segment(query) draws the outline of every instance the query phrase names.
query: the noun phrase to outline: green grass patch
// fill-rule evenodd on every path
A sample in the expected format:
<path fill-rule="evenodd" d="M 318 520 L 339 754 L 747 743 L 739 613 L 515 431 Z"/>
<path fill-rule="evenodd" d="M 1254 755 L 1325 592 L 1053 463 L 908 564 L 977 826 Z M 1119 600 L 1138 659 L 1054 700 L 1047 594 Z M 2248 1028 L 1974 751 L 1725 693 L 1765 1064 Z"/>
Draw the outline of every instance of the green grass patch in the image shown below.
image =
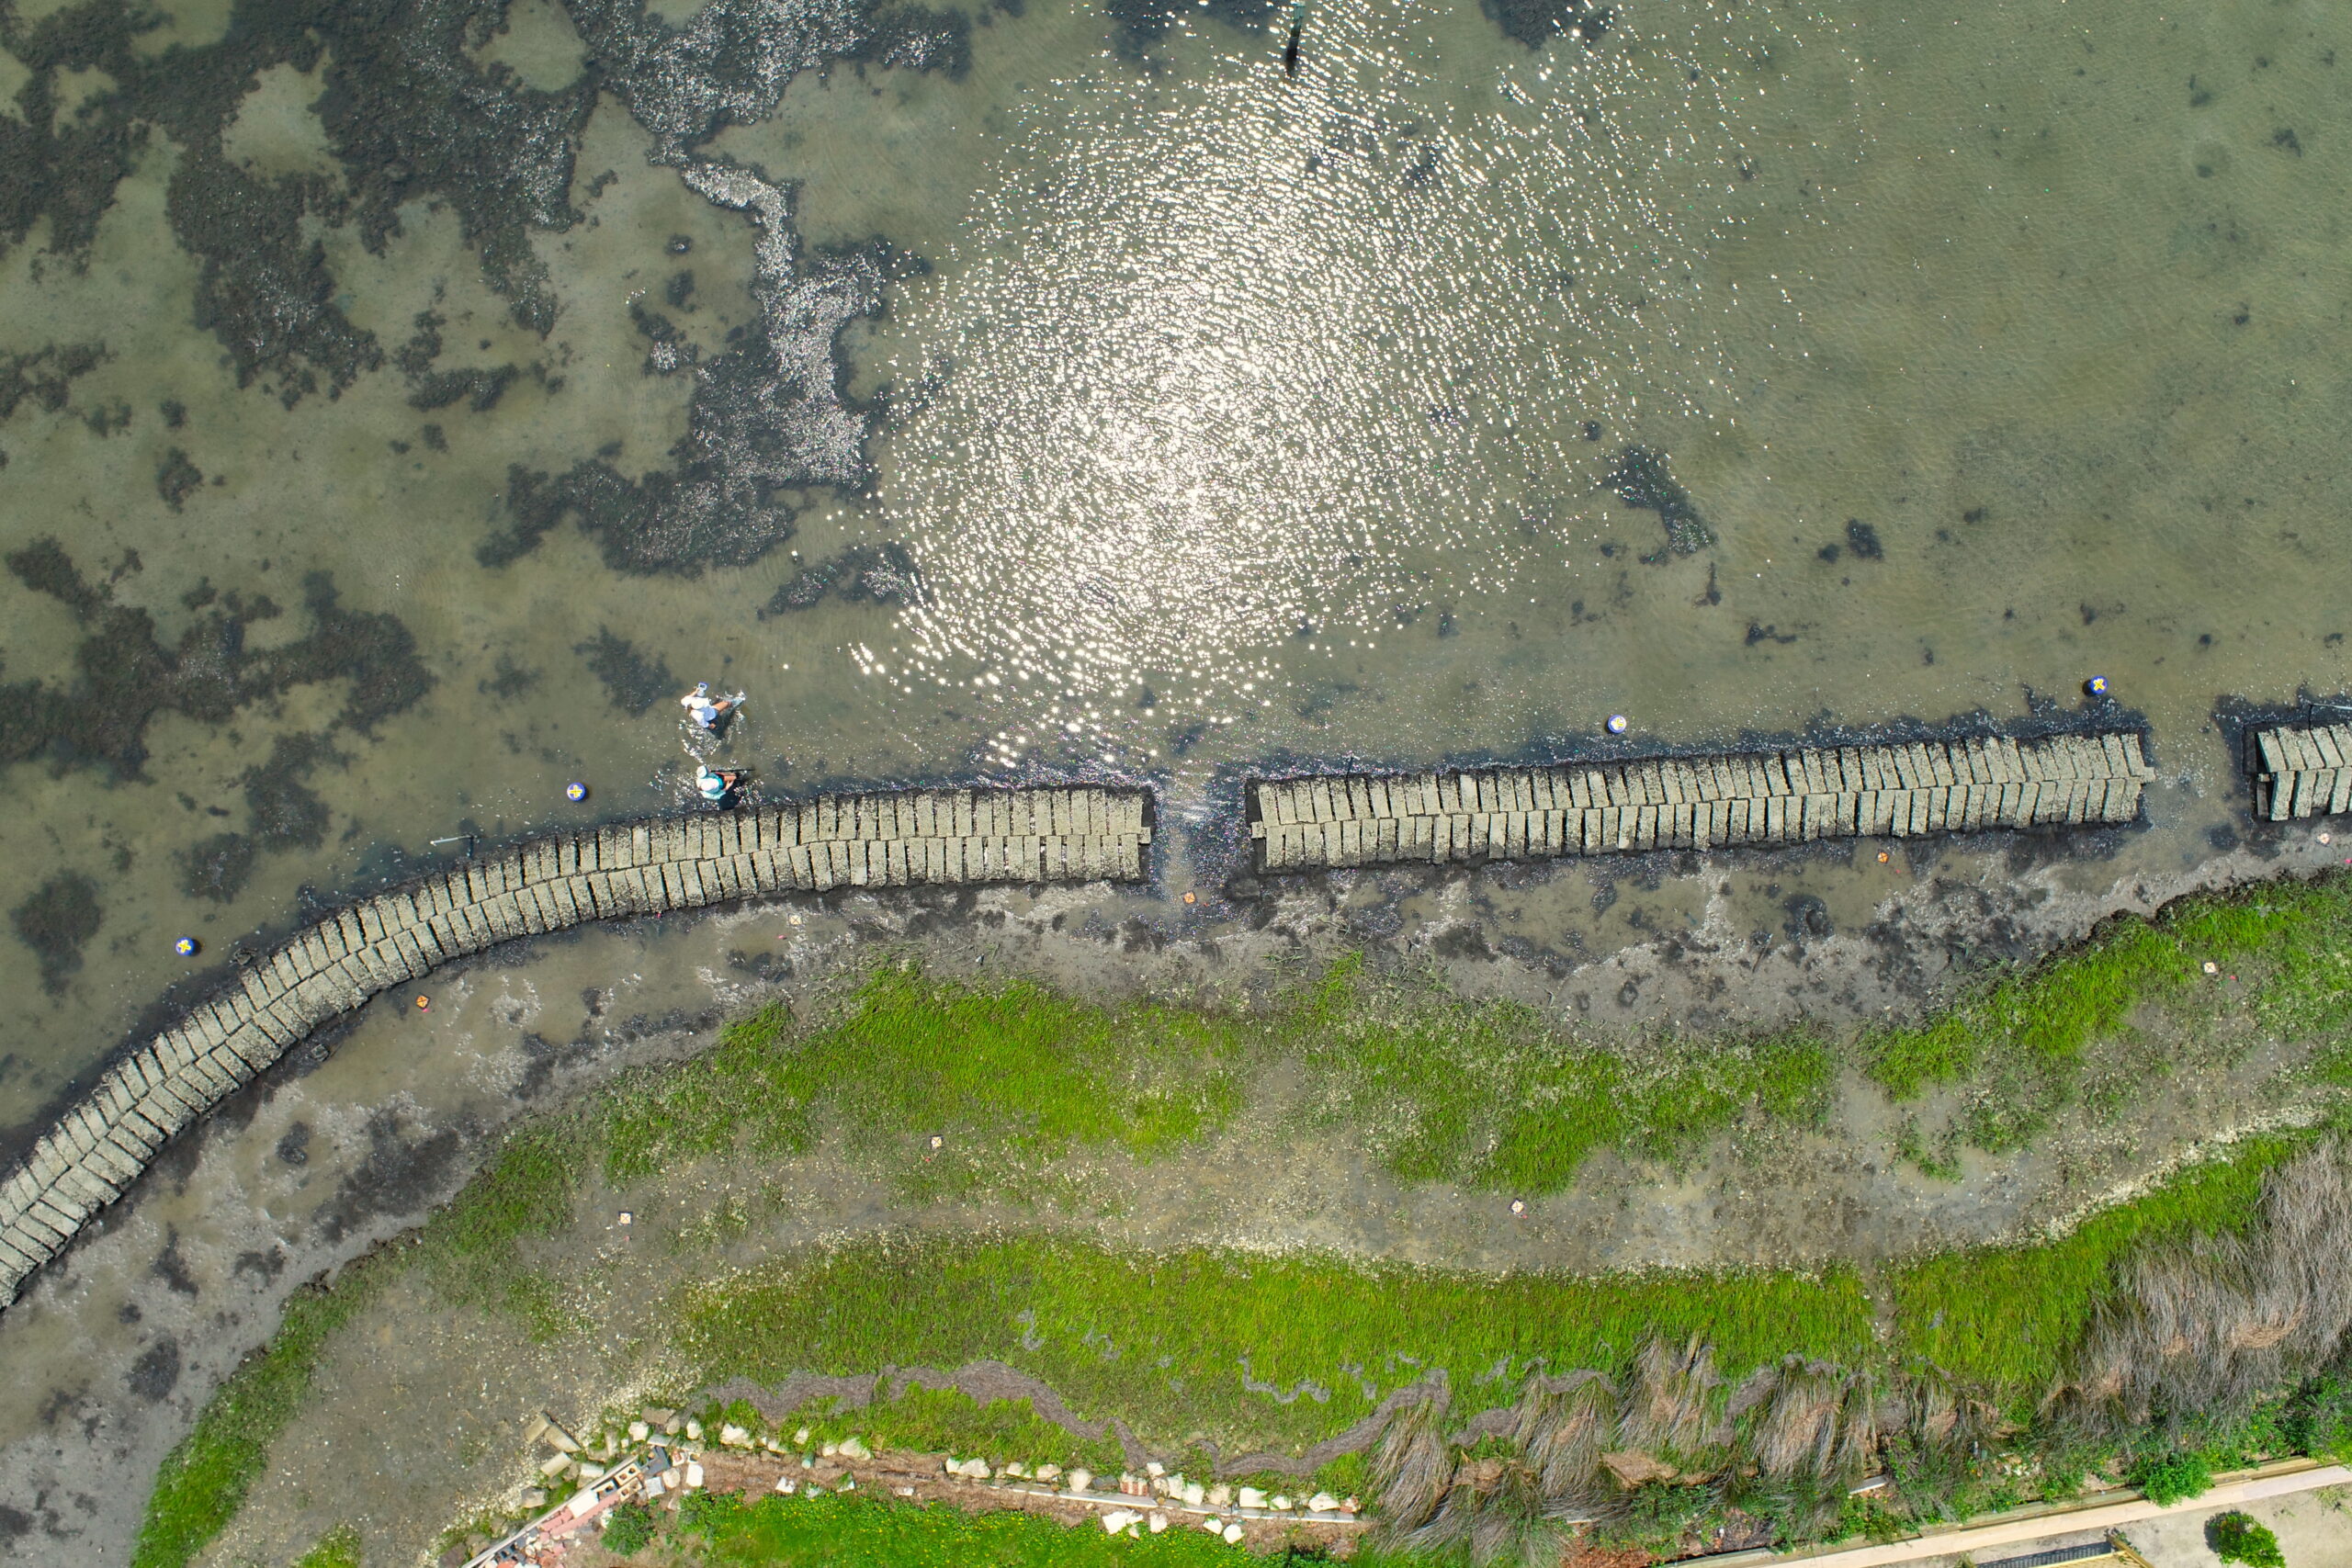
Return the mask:
<path fill-rule="evenodd" d="M 362 1543 L 359 1534 L 354 1527 L 342 1525 L 330 1531 L 295 1563 L 294 1568 L 363 1568 Z"/>
<path fill-rule="evenodd" d="M 2139 1010 L 2151 1007 L 2180 1014 L 2218 1006 L 2222 978 L 2204 975 L 2208 961 L 2243 984 L 2238 1003 L 2267 1031 L 2324 1042 L 2312 1070 L 2324 1080 L 2352 1088 L 2352 1046 L 2341 1039 L 2352 1021 L 2352 878 L 2331 874 L 2307 883 L 2286 882 L 2178 900 L 2150 919 L 2120 919 L 2108 922 L 2080 945 L 2030 967 L 2004 973 L 1928 1022 L 1868 1031 L 1860 1043 L 1865 1072 L 1897 1100 L 1913 1099 L 1933 1087 L 1968 1082 L 1978 1090 L 1963 1128 L 1971 1143 L 1996 1153 L 2022 1147 L 2046 1128 L 2075 1092 L 2086 1052 L 2096 1041 L 2126 1033 Z"/>
<path fill-rule="evenodd" d="M 787 1428 L 805 1424 L 811 1432 L 807 1447 L 858 1437 L 871 1446 L 982 1457 L 1000 1466 L 1008 1460 L 1115 1473 L 1125 1463 L 1124 1450 L 1114 1437 L 1090 1441 L 1038 1416 L 1028 1399 L 980 1402 L 958 1390 L 908 1386 L 894 1396 L 857 1409 L 835 1409 L 830 1402 L 797 1414 L 781 1424 Z M 717 1419 L 731 1420 L 757 1429 L 759 1414 L 748 1404 L 704 1415 L 707 1428 Z"/>
<path fill-rule="evenodd" d="M 217 1389 L 190 1432 L 165 1458 L 150 1497 L 134 1551 L 132 1568 L 183 1568 L 227 1527 L 266 1464 L 271 1445 L 300 1408 L 326 1345 L 335 1333 L 379 1288 L 386 1270 L 380 1255 L 351 1269 L 332 1289 L 306 1289 L 290 1299 L 278 1330 L 265 1348 L 249 1358 Z M 332 1536 L 316 1550 L 327 1551 Z"/>
<path fill-rule="evenodd" d="M 2138 1248 L 2241 1229 L 2255 1218 L 2265 1173 L 2309 1145 L 2310 1134 L 2283 1134 L 2247 1139 L 2222 1159 L 2191 1168 L 2135 1200 L 2093 1214 L 2062 1238 L 2023 1245 L 1967 1249 L 1918 1261 L 1893 1271 L 1888 1282 L 1896 1307 L 1900 1349 L 1908 1359 L 1936 1367 L 1965 1384 L 2009 1398 L 2041 1393 L 2063 1373 L 2064 1355 L 2077 1343 L 2098 1301 L 2114 1287 L 2119 1263 Z"/>
<path fill-rule="evenodd" d="M 1218 1129 L 1239 1105 L 1252 1027 L 1213 1013 L 1142 1002 L 1105 1009 L 1064 997 L 1024 980 L 989 989 L 936 982 L 911 967 L 888 966 L 869 976 L 835 1019 L 804 1030 L 779 1006 L 728 1028 L 714 1051 L 613 1100 L 605 1117 L 607 1169 L 616 1181 L 648 1175 L 668 1162 L 742 1148 L 756 1156 L 805 1152 L 827 1122 L 869 1149 L 944 1143 L 941 1156 L 914 1165 L 909 1178 L 934 1188 L 968 1187 L 1034 1169 L 1079 1147 L 1114 1147 L 1148 1161 Z"/>
<path fill-rule="evenodd" d="M 1805 1031 L 1743 1040 L 1654 1039 L 1623 1050 L 1600 1047 L 1563 1034 L 1531 1009 L 1513 1002 L 1467 1002 L 1367 977 L 1355 959 L 1341 962 L 1296 1005 L 1284 1022 L 1326 1093 L 1316 1121 L 1361 1134 L 1388 1172 L 1407 1181 L 1446 1181 L 1532 1195 L 1564 1190 L 1589 1156 L 1604 1147 L 1669 1163 L 1690 1157 L 1710 1138 L 1752 1116 L 1799 1125 L 1817 1124 L 1827 1111 L 1838 1067 L 1827 1042 Z"/>
<path fill-rule="evenodd" d="M 1012 1512 L 971 1515 L 944 1505 L 894 1505 L 855 1495 L 820 1495 L 803 1497 L 773 1497 L 749 1504 L 715 1497 L 681 1520 L 678 1534 L 697 1538 L 691 1559 L 714 1568 L 1086 1568 L 1113 1564 L 1175 1568 L 1211 1563 L 1231 1568 L 1235 1550 L 1196 1528 L 1117 1540 L 1097 1527 L 1066 1528 L 1049 1517 Z"/>
<path fill-rule="evenodd" d="M 771 1382 L 796 1370 L 844 1375 L 890 1365 L 950 1369 L 981 1358 L 1001 1360 L 1043 1379 L 1084 1419 L 1122 1418 L 1149 1440 L 1173 1445 L 1203 1433 L 1225 1444 L 1298 1450 L 1358 1420 L 1385 1391 L 1442 1367 L 1463 1409 L 1510 1403 L 1526 1369 L 1619 1368 L 1649 1334 L 1710 1339 L 1723 1366 L 1736 1372 L 1793 1352 L 1855 1365 L 1872 1356 L 1871 1308 L 1856 1274 L 1840 1269 L 1815 1279 L 1790 1273 L 1659 1273 L 1587 1278 L 1526 1273 L 1499 1277 L 1193 1249 L 1139 1258 L 1077 1242 L 1019 1237 L 977 1241 L 899 1235 L 775 1265 L 690 1291 L 683 1305 L 679 1345 L 706 1382 L 739 1375 Z"/>

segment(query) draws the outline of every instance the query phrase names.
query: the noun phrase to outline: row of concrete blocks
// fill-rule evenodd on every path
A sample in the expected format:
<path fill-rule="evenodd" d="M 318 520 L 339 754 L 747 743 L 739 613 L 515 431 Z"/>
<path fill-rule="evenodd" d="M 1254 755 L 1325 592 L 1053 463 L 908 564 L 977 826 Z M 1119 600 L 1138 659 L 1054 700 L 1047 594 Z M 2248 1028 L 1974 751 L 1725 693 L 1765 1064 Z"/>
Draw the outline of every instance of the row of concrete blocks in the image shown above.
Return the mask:
<path fill-rule="evenodd" d="M 192 1009 L 180 1023 L 118 1061 L 0 1185 L 0 1304 L 13 1300 L 24 1279 L 67 1245 L 85 1221 L 133 1183 L 160 1146 L 325 1021 L 446 962 L 514 939 L 581 923 L 838 886 L 1140 879 L 1152 829 L 1148 791 L 1082 787 L 1004 791 L 948 790 L 826 797 L 800 804 L 618 826 L 552 837 L 455 868 L 327 917 L 240 972 L 236 987 Z"/>
<path fill-rule="evenodd" d="M 1251 829 L 1260 869 L 1273 873 L 1399 862 L 1443 862 L 1791 843 L 1842 836 L 1895 836 L 2133 820 L 2151 770 L 2136 733 L 1824 749 L 1742 757 L 1680 759 L 1408 775 L 1340 775 L 1260 782 L 1250 787 Z"/>
<path fill-rule="evenodd" d="M 2254 812 L 2258 818 L 2279 820 L 2352 810 L 2352 724 L 2323 726 L 2280 727 L 2252 733 Z"/>

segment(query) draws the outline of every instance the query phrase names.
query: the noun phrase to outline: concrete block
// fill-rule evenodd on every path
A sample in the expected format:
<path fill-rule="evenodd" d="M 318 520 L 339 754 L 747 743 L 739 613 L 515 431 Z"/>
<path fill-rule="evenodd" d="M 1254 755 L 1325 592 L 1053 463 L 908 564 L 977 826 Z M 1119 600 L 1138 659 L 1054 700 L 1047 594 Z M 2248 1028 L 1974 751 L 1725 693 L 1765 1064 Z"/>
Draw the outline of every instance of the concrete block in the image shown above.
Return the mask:
<path fill-rule="evenodd" d="M 60 1194 L 86 1201 L 87 1210 L 83 1217 L 86 1221 L 87 1213 L 112 1202 L 120 1196 L 121 1187 L 107 1179 L 86 1157 L 68 1168 L 52 1192 L 51 1201 L 55 1204 Z"/>

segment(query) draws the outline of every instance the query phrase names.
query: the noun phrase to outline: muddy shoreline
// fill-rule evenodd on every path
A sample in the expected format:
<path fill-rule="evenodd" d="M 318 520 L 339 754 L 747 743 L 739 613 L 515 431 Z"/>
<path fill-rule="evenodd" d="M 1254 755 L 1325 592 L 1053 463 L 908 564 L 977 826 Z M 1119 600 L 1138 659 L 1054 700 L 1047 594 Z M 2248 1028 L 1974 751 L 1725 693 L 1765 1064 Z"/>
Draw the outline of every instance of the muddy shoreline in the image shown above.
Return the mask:
<path fill-rule="evenodd" d="M 2332 867 L 2343 860 L 2304 824 L 2262 833 L 2169 879 L 2137 874 L 2086 892 L 2078 884 L 2096 866 L 2041 843 L 1909 845 L 1870 922 L 1816 936 L 1798 918 L 1776 929 L 1746 930 L 1762 888 L 1799 886 L 1807 863 L 1845 859 L 1835 850 L 1650 858 L 1658 864 L 1610 866 L 1631 901 L 1700 888 L 1700 919 L 1589 957 L 1546 928 L 1546 904 L 1592 902 L 1591 866 L 1574 864 L 1346 873 L 1262 882 L 1254 899 L 1211 896 L 1172 919 L 1168 905 L 1095 888 L 824 894 L 518 942 L 432 975 L 430 1013 L 383 997 L 303 1046 L 167 1151 L 145 1178 L 0 1318 L 0 1346 L 20 1372 L 0 1411 L 1 1558 L 35 1562 L 67 1548 L 124 1557 L 155 1467 L 237 1359 L 268 1337 L 289 1292 L 411 1226 L 465 1183 L 506 1125 L 639 1065 L 694 1054 L 720 1021 L 774 998 L 806 1006 L 877 952 L 915 955 L 940 975 L 1030 975 L 1083 996 L 1247 1000 L 1347 950 L 1423 968 L 1464 996 L 1514 997 L 1585 1031 L 1759 1029 L 1797 1017 L 1843 1023 L 1917 1012 L 1985 963 L 2057 949 L 2117 912 L 2146 912 L 2184 893 Z M 1739 1192 L 1708 1193 L 1706 1171 L 1667 1185 L 1607 1156 L 1518 1241 L 1443 1258 L 1475 1267 L 1718 1259 L 1732 1231 L 1789 1260 L 1853 1252 L 1859 1229 L 1964 1241 L 2052 1217 L 2052 1171 L 2030 1157 L 1985 1168 L 1926 1207 L 1883 1190 L 1875 1218 L 1857 1198 L 1814 1228 L 1765 1225 Z M 896 1222 L 891 1202 L 851 1186 L 803 1218 L 819 1230 Z M 1415 1224 L 1322 1235 L 1343 1250 L 1413 1256 Z M 1226 1196 L 1250 1201 L 1318 1178 L 1305 1169 L 1287 1181 L 1260 1164 Z M 1178 1205 L 1137 1220 L 1174 1239 L 1212 1218 Z M 2189 1116 L 2165 1129 L 2169 1146 L 2223 1130 Z M 1437 1192 L 1428 1220 L 1477 1201 Z M 508 1442 L 502 1412 L 479 1439 Z"/>

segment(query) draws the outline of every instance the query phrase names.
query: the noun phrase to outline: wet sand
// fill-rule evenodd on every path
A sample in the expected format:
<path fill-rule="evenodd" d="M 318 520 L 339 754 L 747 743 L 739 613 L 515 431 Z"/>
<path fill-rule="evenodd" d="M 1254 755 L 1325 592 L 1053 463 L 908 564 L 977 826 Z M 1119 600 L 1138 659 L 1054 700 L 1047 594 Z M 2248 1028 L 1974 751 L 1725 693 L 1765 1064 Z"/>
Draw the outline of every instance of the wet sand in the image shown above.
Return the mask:
<path fill-rule="evenodd" d="M 1562 954 L 1543 929 L 1557 904 L 1592 901 L 1588 867 L 1341 874 L 1278 884 L 1245 906 L 1212 899 L 1188 922 L 1143 922 L 1105 889 L 829 897 L 545 938 L 432 978 L 423 1014 L 401 994 L 373 1002 L 345 1034 L 301 1050 L 165 1159 L 0 1321 L 0 1351 L 17 1372 L 0 1407 L 0 1478 L 18 1501 L 0 1547 L 13 1561 L 45 1562 L 67 1545 L 122 1554 L 155 1465 L 239 1356 L 268 1337 L 287 1292 L 408 1226 L 464 1182 L 501 1128 L 627 1066 L 695 1052 L 719 1021 L 775 997 L 805 1007 L 876 953 L 914 953 L 941 976 L 1029 974 L 1094 998 L 1151 994 L 1245 1002 L 1344 950 L 1430 965 L 1462 994 L 1517 997 L 1599 1039 L 1662 1024 L 1694 1030 L 1810 1016 L 1836 1025 L 1928 1006 L 1985 958 L 1988 928 L 2022 952 L 2073 939 L 2107 913 L 2169 898 L 2190 880 L 2075 892 L 2082 864 L 2011 871 L 2007 854 L 1963 858 L 1948 847 L 1937 861 L 1883 871 L 1894 883 L 1866 931 L 1790 935 L 1785 903 L 1818 855 L 1712 857 L 1620 897 L 1637 909 L 1701 880 L 1719 890 L 1674 928 L 1595 959 Z M 1079 1158 L 1057 1178 L 1084 1203 L 910 1206 L 834 1150 L 757 1172 L 693 1167 L 647 1190 L 590 1195 L 585 1213 L 636 1209 L 645 1217 L 620 1249 L 602 1220 L 563 1246 L 602 1258 L 594 1314 L 616 1337 L 596 1357 L 528 1345 L 509 1324 L 440 1306 L 406 1280 L 343 1337 L 318 1399 L 282 1451 L 319 1461 L 271 1474 L 229 1549 L 289 1552 L 346 1516 L 389 1540 L 419 1544 L 461 1509 L 509 1484 L 523 1417 L 542 1403 L 588 1404 L 662 1371 L 659 1347 L 620 1351 L 681 1267 L 662 1242 L 756 1188 L 792 1195 L 691 1268 L 721 1268 L 820 1236 L 903 1224 L 1069 1225 L 1126 1246 L 1204 1242 L 1498 1269 L 1872 1261 L 2040 1228 L 2236 1133 L 2307 1113 L 2276 1081 L 2293 1049 L 2256 1041 L 2231 1058 L 2173 1077 L 2110 1120 L 2075 1115 L 2022 1156 L 1966 1156 L 1959 1182 L 1931 1180 L 1893 1156 L 1894 1118 L 1877 1092 L 1850 1079 L 1825 1132 L 1752 1131 L 1717 1141 L 1679 1171 L 1599 1156 L 1572 1188 L 1511 1216 L 1501 1194 L 1395 1184 L 1360 1152 L 1295 1136 L 1301 1084 L 1276 1075 L 1228 1132 L 1170 1167 Z M 2303 826 L 2202 868 L 2207 880 L 2311 872 L 2340 860 Z"/>

